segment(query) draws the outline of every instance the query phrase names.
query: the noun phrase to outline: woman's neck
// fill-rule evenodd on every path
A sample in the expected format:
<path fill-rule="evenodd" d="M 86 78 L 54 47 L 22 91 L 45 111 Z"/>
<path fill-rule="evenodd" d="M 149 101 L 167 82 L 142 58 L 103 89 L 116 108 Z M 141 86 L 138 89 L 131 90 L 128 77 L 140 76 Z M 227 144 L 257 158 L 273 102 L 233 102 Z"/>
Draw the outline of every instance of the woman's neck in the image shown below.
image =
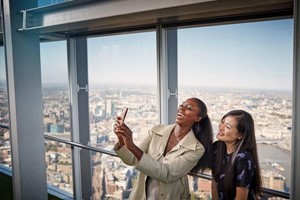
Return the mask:
<path fill-rule="evenodd" d="M 226 148 L 227 154 L 230 154 L 234 152 L 235 148 L 234 144 L 232 143 L 227 144 L 229 143 L 224 143 L 226 144 Z"/>
<path fill-rule="evenodd" d="M 174 135 L 178 138 L 183 138 L 186 134 L 187 136 L 187 134 L 191 129 L 191 127 L 183 127 L 177 124 L 174 129 L 173 132 Z"/>

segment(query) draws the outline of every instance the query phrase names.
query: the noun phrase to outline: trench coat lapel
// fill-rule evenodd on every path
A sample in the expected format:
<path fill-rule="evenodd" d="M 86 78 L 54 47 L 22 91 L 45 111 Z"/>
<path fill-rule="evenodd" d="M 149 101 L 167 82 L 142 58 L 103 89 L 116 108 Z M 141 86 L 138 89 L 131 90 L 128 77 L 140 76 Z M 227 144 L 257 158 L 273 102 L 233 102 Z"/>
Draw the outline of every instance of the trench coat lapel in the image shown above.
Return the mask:
<path fill-rule="evenodd" d="M 176 124 L 170 124 L 172 125 L 168 125 L 162 129 L 157 130 L 153 130 L 155 134 L 161 137 L 161 140 L 157 141 L 157 151 L 158 151 L 160 156 L 158 158 L 154 158 L 158 160 L 164 153 L 165 149 L 171 133 L 174 128 Z"/>
<path fill-rule="evenodd" d="M 169 152 L 170 153 L 174 151 L 177 151 L 180 147 L 184 147 L 186 149 L 192 150 L 196 150 L 197 144 L 197 138 L 195 136 L 193 131 L 192 130 L 188 132 L 186 136 L 180 140 L 178 144 L 172 148 Z"/>

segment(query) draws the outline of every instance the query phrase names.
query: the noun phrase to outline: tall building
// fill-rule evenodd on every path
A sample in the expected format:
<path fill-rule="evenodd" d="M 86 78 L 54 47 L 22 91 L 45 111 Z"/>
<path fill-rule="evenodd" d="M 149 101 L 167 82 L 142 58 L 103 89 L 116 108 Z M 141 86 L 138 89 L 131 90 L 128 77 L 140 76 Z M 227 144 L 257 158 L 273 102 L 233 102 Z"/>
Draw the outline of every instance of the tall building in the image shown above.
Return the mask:
<path fill-rule="evenodd" d="M 64 123 L 65 119 L 65 113 L 62 109 L 59 114 L 60 115 L 59 118 L 60 123 Z"/>
<path fill-rule="evenodd" d="M 106 117 L 107 119 L 113 117 L 115 114 L 115 103 L 111 100 L 107 100 L 106 103 L 106 110 L 105 114 L 106 112 Z"/>

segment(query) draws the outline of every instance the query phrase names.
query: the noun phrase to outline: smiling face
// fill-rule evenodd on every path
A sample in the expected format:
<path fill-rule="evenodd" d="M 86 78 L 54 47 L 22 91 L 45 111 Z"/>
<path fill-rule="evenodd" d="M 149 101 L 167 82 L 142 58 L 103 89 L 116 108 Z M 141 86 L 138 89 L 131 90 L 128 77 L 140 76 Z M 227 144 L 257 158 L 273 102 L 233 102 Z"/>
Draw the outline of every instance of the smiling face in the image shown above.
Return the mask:
<path fill-rule="evenodd" d="M 242 134 L 238 132 L 237 127 L 237 118 L 229 115 L 222 120 L 219 125 L 219 131 L 216 137 L 217 137 L 218 140 L 222 141 L 226 144 L 227 148 L 227 152 L 231 152 L 233 150 L 234 146 L 234 145 L 237 141 L 242 139 Z"/>
<path fill-rule="evenodd" d="M 200 108 L 197 101 L 194 99 L 188 99 L 180 105 L 178 110 L 176 119 L 176 123 L 181 125 L 192 126 L 195 122 L 199 122 L 201 120 L 200 113 Z"/>

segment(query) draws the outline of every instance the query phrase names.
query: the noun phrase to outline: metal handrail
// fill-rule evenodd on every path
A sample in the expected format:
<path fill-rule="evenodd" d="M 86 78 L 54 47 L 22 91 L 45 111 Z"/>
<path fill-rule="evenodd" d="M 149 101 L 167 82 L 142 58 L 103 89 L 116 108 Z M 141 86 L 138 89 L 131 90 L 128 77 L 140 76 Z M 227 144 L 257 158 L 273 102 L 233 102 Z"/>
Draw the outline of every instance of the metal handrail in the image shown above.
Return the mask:
<path fill-rule="evenodd" d="M 0 128 L 9 129 L 9 126 L 1 124 L 0 123 Z"/>
<path fill-rule="evenodd" d="M 286 192 L 275 190 L 267 188 L 262 188 L 262 194 L 263 192 L 264 196 L 269 197 L 280 197 L 286 199 L 290 199 L 290 194 Z"/>
<path fill-rule="evenodd" d="M 47 135 L 44 135 L 44 138 L 47 139 L 55 141 L 60 142 L 71 145 L 72 146 L 74 146 L 89 150 L 101 153 L 107 154 L 113 156 L 117 156 L 117 154 L 115 152 L 107 150 L 94 147 L 88 145 L 84 145 L 79 143 L 74 142 L 64 139 L 60 138 Z"/>
<path fill-rule="evenodd" d="M 101 153 L 107 154 L 113 156 L 117 156 L 117 154 L 115 152 L 98 148 L 87 145 L 85 145 L 60 138 L 47 135 L 44 135 L 44 138 L 50 140 L 59 142 L 71 145 L 72 147 L 74 146 L 85 149 Z M 287 199 L 290 199 L 290 194 L 286 192 L 275 190 L 263 187 L 262 190 L 264 196 L 267 197 L 279 197 Z M 203 179 L 210 180 L 212 179 L 212 176 L 207 174 L 201 173 L 189 173 L 189 175 L 198 177 Z M 0 128 L 9 129 L 9 126 L 0 124 Z"/>

